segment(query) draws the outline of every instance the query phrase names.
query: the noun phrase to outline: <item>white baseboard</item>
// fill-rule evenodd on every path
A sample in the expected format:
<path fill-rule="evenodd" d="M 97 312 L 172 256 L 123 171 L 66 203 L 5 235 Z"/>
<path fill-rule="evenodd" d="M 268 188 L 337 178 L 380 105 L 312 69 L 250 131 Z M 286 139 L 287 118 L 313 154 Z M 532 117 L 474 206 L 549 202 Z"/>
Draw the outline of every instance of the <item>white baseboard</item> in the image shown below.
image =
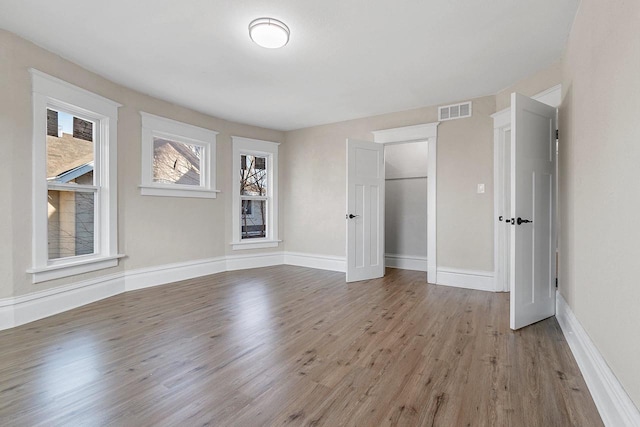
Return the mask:
<path fill-rule="evenodd" d="M 179 281 L 226 271 L 226 261 L 225 257 L 214 258 L 178 263 L 168 264 L 146 268 L 132 270 L 125 273 L 125 291 L 135 290 Z"/>
<path fill-rule="evenodd" d="M 15 310 L 15 298 L 3 298 L 0 302 L 0 330 L 8 329 L 15 326 L 15 318 L 14 314 Z"/>
<path fill-rule="evenodd" d="M 275 252 L 244 255 L 236 255 L 169 264 L 134 270 L 84 281 L 65 286 L 26 295 L 21 297 L 0 299 L 0 330 L 17 326 L 100 300 L 120 293 L 228 271 L 286 264 L 342 272 L 346 272 L 346 258 L 340 257 L 292 252 Z M 493 290 L 493 273 L 489 272 L 453 269 L 449 268 L 439 268 L 437 272 L 437 284 L 483 290 Z M 422 271 L 426 271 L 426 259 L 415 257 L 396 257 L 396 268 L 404 268 Z"/>
<path fill-rule="evenodd" d="M 344 258 L 309 254 L 274 252 L 243 255 L 236 255 L 154 266 L 96 278 L 19 297 L 0 299 L 0 331 L 34 321 L 125 292 L 228 271 L 263 267 L 286 264 L 344 272 L 346 263 Z"/>
<path fill-rule="evenodd" d="M 284 264 L 284 256 L 282 252 L 277 252 L 273 253 L 263 253 L 244 255 L 232 255 L 226 257 L 226 271 L 231 271 L 254 268 L 266 267 Z"/>
<path fill-rule="evenodd" d="M 391 268 L 405 269 L 408 270 L 422 271 L 427 272 L 427 257 L 411 256 L 395 254 L 385 254 L 385 266 Z"/>
<path fill-rule="evenodd" d="M 583 376 L 598 410 L 605 425 L 609 427 L 640 426 L 640 412 L 628 395 L 600 353 L 559 292 L 557 292 L 556 301 L 556 317 Z"/>
<path fill-rule="evenodd" d="M 284 252 L 284 264 L 311 268 L 341 272 L 346 272 L 346 257 L 339 257 L 304 253 L 292 252 Z"/>
<path fill-rule="evenodd" d="M 125 288 L 124 273 L 117 273 L 68 285 L 13 298 L 7 298 L 0 300 L 0 330 L 7 329 L 47 317 L 124 292 Z"/>
<path fill-rule="evenodd" d="M 495 291 L 494 275 L 493 271 L 470 270 L 445 267 L 438 267 L 437 270 L 436 284 L 441 285 L 493 292 Z"/>

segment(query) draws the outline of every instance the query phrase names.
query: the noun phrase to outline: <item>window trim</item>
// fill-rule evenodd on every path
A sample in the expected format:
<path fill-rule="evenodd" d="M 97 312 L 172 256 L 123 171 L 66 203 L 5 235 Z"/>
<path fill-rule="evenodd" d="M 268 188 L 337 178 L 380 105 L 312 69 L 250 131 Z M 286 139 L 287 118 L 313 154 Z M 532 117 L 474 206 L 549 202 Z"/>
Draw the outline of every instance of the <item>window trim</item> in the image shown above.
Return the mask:
<path fill-rule="evenodd" d="M 32 275 L 32 282 L 36 283 L 115 266 L 123 255 L 117 253 L 117 124 L 119 103 L 113 101 L 39 71 L 31 68 L 33 113 L 32 154 L 33 169 L 32 174 L 32 213 L 33 219 L 32 242 L 32 267 L 26 271 Z M 48 230 L 47 197 L 49 187 L 46 174 L 47 107 L 68 112 L 75 112 L 96 122 L 95 174 L 96 192 L 96 208 L 94 245 L 96 253 L 88 255 L 81 255 L 50 260 L 48 253 Z"/>
<path fill-rule="evenodd" d="M 240 250 L 276 247 L 282 241 L 278 239 L 278 147 L 280 143 L 241 137 L 232 136 L 232 200 L 232 240 L 231 245 L 233 250 Z M 267 211 L 266 238 L 252 239 L 241 239 L 240 211 L 241 207 L 240 182 L 240 168 L 241 156 L 246 154 L 267 157 L 267 178 L 268 182 L 267 191 Z"/>
<path fill-rule="evenodd" d="M 216 189 L 216 139 L 218 132 L 147 113 L 141 111 L 142 125 L 142 160 L 140 193 L 145 196 L 181 197 L 202 198 L 215 198 L 220 191 Z M 166 138 L 176 142 L 200 146 L 204 150 L 201 159 L 200 172 L 201 180 L 200 185 L 190 185 L 153 182 L 153 147 L 154 137 Z"/>

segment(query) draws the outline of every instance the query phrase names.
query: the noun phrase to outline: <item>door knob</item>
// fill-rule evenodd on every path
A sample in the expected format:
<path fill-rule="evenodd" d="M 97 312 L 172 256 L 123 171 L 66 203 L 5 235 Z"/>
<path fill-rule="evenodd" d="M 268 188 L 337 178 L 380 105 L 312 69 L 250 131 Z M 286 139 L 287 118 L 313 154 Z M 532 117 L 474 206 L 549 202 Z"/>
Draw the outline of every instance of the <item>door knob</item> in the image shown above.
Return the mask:
<path fill-rule="evenodd" d="M 533 223 L 531 222 L 533 221 L 529 220 L 524 219 L 524 220 L 519 217 L 517 219 L 517 224 L 520 225 L 524 223 Z"/>
<path fill-rule="evenodd" d="M 347 214 L 346 217 L 346 219 L 352 219 L 358 217 L 359 217 L 359 215 Z"/>
<path fill-rule="evenodd" d="M 503 216 L 501 216 L 503 215 L 499 216 L 498 220 L 501 222 L 503 220 Z"/>

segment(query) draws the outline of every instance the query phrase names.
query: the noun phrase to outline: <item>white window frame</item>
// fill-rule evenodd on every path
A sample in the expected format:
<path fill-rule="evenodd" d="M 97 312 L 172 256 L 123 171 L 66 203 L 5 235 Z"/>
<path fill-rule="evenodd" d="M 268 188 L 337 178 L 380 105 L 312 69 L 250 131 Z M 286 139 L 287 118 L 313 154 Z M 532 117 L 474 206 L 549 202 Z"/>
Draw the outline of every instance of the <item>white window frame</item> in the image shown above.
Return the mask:
<path fill-rule="evenodd" d="M 117 128 L 118 110 L 120 104 L 51 76 L 34 69 L 30 69 L 32 80 L 33 124 L 32 158 L 33 162 L 32 180 L 33 192 L 32 196 L 33 218 L 32 253 L 32 267 L 26 271 L 32 275 L 32 282 L 36 283 L 117 266 L 119 258 L 125 256 L 117 253 Z M 48 184 L 46 174 L 47 108 L 78 114 L 95 122 L 95 140 L 94 170 L 95 184 L 94 253 L 50 260 L 48 252 Z"/>
<path fill-rule="evenodd" d="M 141 111 L 142 121 L 142 170 L 140 190 L 142 195 L 149 196 L 208 198 L 215 198 L 220 191 L 216 189 L 216 139 L 218 132 L 147 113 Z M 154 137 L 164 138 L 184 144 L 200 146 L 202 151 L 200 169 L 200 185 L 190 185 L 171 183 L 158 183 L 153 181 L 153 170 L 154 150 L 153 143 Z"/>
<path fill-rule="evenodd" d="M 232 165 L 232 180 L 233 184 L 232 199 L 232 250 L 238 250 L 277 247 L 282 240 L 278 240 L 278 149 L 279 143 L 241 137 L 232 136 Z M 253 155 L 267 158 L 267 211 L 266 238 L 242 239 L 240 215 L 241 206 L 240 183 L 240 164 L 242 155 Z"/>

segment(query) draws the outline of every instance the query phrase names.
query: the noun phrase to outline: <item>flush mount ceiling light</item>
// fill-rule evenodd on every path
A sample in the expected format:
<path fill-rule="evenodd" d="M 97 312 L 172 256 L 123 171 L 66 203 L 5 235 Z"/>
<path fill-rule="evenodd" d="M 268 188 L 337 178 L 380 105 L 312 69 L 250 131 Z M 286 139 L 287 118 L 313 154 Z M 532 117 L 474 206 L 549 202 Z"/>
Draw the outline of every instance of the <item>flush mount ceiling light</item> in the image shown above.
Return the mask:
<path fill-rule="evenodd" d="M 285 46 L 289 42 L 290 29 L 282 22 L 272 18 L 259 18 L 252 21 L 249 25 L 249 34 L 252 40 L 257 44 L 262 47 L 273 49 Z"/>

